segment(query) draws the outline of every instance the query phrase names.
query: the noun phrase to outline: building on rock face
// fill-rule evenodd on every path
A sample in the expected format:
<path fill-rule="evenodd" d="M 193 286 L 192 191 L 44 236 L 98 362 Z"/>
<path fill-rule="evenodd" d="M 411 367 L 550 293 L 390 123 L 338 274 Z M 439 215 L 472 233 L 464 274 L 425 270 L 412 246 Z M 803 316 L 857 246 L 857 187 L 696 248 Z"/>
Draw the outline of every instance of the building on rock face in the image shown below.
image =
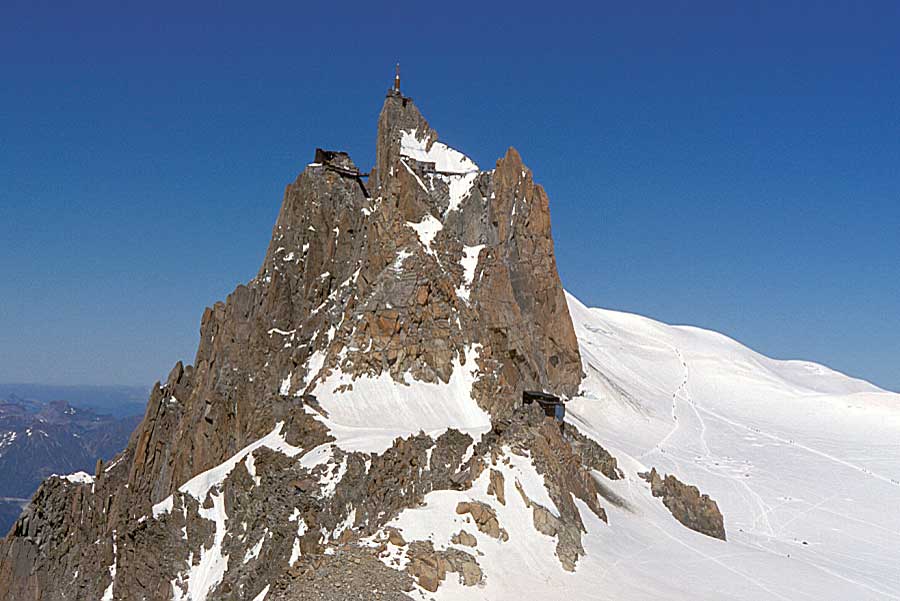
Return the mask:
<path fill-rule="evenodd" d="M 325 150 L 321 148 L 317 148 L 315 152 L 314 162 L 323 165 L 351 171 L 358 173 L 358 170 L 346 152 L 338 151 Z"/>
<path fill-rule="evenodd" d="M 523 404 L 530 404 L 536 401 L 547 417 L 552 417 L 562 425 L 564 421 L 565 413 L 565 406 L 563 401 L 557 396 L 540 391 L 531 391 L 527 390 L 522 393 Z"/>

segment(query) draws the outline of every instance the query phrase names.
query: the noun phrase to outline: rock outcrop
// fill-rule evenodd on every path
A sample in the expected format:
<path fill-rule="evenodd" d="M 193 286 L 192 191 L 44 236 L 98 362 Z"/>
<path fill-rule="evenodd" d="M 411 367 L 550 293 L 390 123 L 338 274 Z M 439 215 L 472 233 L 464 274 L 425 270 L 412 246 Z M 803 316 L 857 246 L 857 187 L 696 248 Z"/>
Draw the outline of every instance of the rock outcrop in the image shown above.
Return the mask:
<path fill-rule="evenodd" d="M 477 539 L 465 530 L 461 530 L 451 538 L 451 543 L 471 547 L 477 546 Z"/>
<path fill-rule="evenodd" d="M 442 581 L 446 579 L 448 573 L 453 572 L 457 573 L 461 584 L 465 586 L 473 586 L 479 584 L 483 578 L 483 573 L 474 556 L 461 550 L 453 548 L 436 552 L 431 541 L 416 541 L 410 545 L 409 555 L 410 561 L 408 571 L 422 588 L 430 592 L 435 592 Z"/>
<path fill-rule="evenodd" d="M 487 493 L 496 497 L 498 501 L 501 505 L 505 505 L 505 479 L 502 473 L 494 469 L 492 469 L 490 473 L 490 482 Z"/>
<path fill-rule="evenodd" d="M 711 537 L 726 540 L 726 536 L 723 517 L 716 502 L 707 495 L 700 493 L 699 489 L 695 486 L 684 484 L 671 474 L 661 477 L 653 467 L 650 472 L 638 474 L 650 483 L 652 495 L 656 497 L 661 497 L 664 504 L 680 523 L 693 530 Z"/>
<path fill-rule="evenodd" d="M 508 534 L 500 525 L 496 515 L 489 505 L 482 503 L 473 501 L 471 502 L 460 502 L 456 508 L 456 513 L 463 515 L 469 514 L 478 530 L 493 538 L 503 541 L 508 540 Z"/>

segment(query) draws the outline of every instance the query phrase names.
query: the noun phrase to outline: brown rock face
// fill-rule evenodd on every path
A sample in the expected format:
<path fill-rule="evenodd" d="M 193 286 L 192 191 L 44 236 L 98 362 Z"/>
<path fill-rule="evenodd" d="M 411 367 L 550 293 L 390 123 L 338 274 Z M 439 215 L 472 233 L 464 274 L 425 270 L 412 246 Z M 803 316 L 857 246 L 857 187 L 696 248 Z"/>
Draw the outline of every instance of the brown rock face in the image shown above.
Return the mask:
<path fill-rule="evenodd" d="M 550 230 L 549 201 L 542 187 L 533 183 L 532 176 L 515 150 L 510 148 L 505 157 L 497 162 L 493 178 L 488 223 L 495 227 L 498 244 L 496 251 L 488 255 L 477 297 L 481 323 L 490 336 L 486 344 L 491 350 L 491 356 L 499 365 L 498 392 L 500 397 L 512 394 L 519 398 L 523 389 L 530 387 L 552 391 L 564 396 L 574 395 L 582 376 L 577 341 L 558 278 Z"/>
<path fill-rule="evenodd" d="M 421 262 L 420 276 L 414 294 L 419 304 L 426 299 L 438 321 L 452 314 L 461 321 L 458 333 L 452 318 L 446 330 L 439 324 L 437 329 L 450 343 L 450 357 L 463 344 L 481 345 L 479 364 L 483 371 L 476 390 L 480 404 L 497 416 L 507 415 L 525 388 L 542 388 L 568 397 L 576 392 L 582 376 L 577 343 L 557 272 L 550 225 L 549 202 L 543 188 L 535 183 L 516 150 L 511 147 L 492 172 L 481 172 L 464 156 L 462 161 L 443 145 L 409 98 L 388 95 L 379 122 L 376 180 L 381 198 L 393 198 L 405 224 L 430 223 L 437 229 L 426 253 L 417 252 L 413 261 Z M 426 360 L 446 360 L 447 349 L 442 344 L 433 349 L 425 338 Z M 409 320 L 400 315 L 400 330 L 410 328 Z M 471 272 L 461 267 L 470 258 Z M 413 297 L 412 289 L 404 299 Z"/>
<path fill-rule="evenodd" d="M 324 151 L 287 188 L 263 265 L 256 277 L 202 313 L 199 347 L 193 365 L 176 364 L 164 383 L 154 386 L 144 417 L 125 450 L 87 485 L 51 478 L 38 491 L 30 508 L 0 545 L 0 599 L 70 600 L 75 598 L 168 600 L 204 551 L 215 548 L 232 559 L 227 574 L 212 588 L 209 598 L 252 600 L 265 582 L 275 582 L 290 566 L 289 557 L 316 553 L 324 545 L 376 530 L 404 508 L 416 505 L 429 491 L 467 481 L 456 471 L 472 438 L 451 430 L 436 440 L 421 434 L 399 441 L 381 454 L 333 452 L 327 464 L 305 466 L 265 447 L 232 469 L 220 484 L 196 498 L 178 488 L 272 432 L 304 454 L 333 440 L 317 416 L 323 411 L 310 392 L 329 374 L 338 370 L 350 376 L 389 374 L 397 381 L 448 382 L 455 360 L 463 364 L 467 350 L 477 350 L 474 398 L 497 420 L 511 414 L 524 389 L 540 388 L 566 397 L 575 394 L 582 376 L 577 343 L 556 269 L 547 196 L 513 148 L 489 171 L 479 171 L 470 160 L 443 145 L 409 98 L 389 94 L 378 121 L 376 169 L 366 184 L 349 156 Z M 461 555 L 443 557 L 467 584 L 480 581 L 480 570 Z M 579 496 L 593 491 L 581 474 L 548 465 L 554 479 L 577 483 Z M 540 447 L 555 454 L 558 435 L 548 431 Z M 342 476 L 326 498 L 320 490 L 336 473 Z M 211 517 L 222 510 L 227 516 L 224 528 Z M 502 481 L 494 493 L 503 502 Z"/>
<path fill-rule="evenodd" d="M 492 469 L 490 473 L 490 480 L 487 494 L 495 496 L 501 505 L 505 505 L 505 486 L 504 477 L 501 472 Z"/>
<path fill-rule="evenodd" d="M 716 502 L 705 494 L 701 494 L 696 486 L 686 485 L 670 474 L 663 478 L 657 473 L 656 468 L 652 468 L 651 472 L 639 474 L 650 483 L 653 496 L 662 498 L 664 504 L 679 522 L 691 529 L 711 537 L 726 540 L 723 517 Z"/>
<path fill-rule="evenodd" d="M 477 539 L 471 534 L 464 530 L 461 531 L 453 535 L 451 541 L 453 544 L 457 544 L 465 546 L 473 547 L 477 546 Z"/>
<path fill-rule="evenodd" d="M 501 528 L 495 512 L 489 505 L 475 501 L 470 502 L 460 502 L 456 508 L 456 513 L 462 515 L 469 514 L 479 530 L 487 535 L 502 541 L 508 540 L 508 535 L 505 529 Z"/>

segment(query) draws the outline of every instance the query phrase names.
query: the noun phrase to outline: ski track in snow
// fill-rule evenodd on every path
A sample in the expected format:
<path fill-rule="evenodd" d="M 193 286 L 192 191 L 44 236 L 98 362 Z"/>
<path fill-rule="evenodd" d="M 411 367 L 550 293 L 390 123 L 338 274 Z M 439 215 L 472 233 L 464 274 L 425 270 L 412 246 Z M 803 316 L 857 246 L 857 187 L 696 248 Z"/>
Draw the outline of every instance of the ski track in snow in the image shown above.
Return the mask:
<path fill-rule="evenodd" d="M 714 457 L 706 441 L 707 426 L 700 413 L 699 408 L 689 392 L 689 379 L 690 369 L 687 362 L 679 349 L 673 348 L 685 371 L 685 375 L 683 387 L 688 404 L 699 422 L 700 430 L 698 436 L 705 455 L 704 458 L 707 465 L 702 468 L 717 476 L 730 479 L 744 489 L 760 510 L 754 520 L 754 527 L 759 522 L 764 522 L 763 526 L 769 536 L 774 536 L 775 532 L 768 518 L 768 514 L 773 509 L 764 500 L 762 496 L 750 487 L 739 474 L 737 476 L 727 474 L 710 466 L 719 465 L 725 458 Z"/>
<path fill-rule="evenodd" d="M 776 441 L 780 443 L 790 445 L 826 459 L 833 462 L 857 471 L 869 477 L 871 477 L 896 487 L 900 487 L 900 483 L 895 479 L 874 472 L 868 469 L 821 451 L 812 448 L 801 443 L 766 432 L 754 427 L 748 426 L 727 418 L 714 411 L 701 407 L 699 410 L 705 413 L 728 424 L 768 438 Z"/>
<path fill-rule="evenodd" d="M 710 467 L 721 463 L 713 455 L 706 440 L 707 426 L 702 414 L 719 420 L 737 429 L 743 430 L 814 454 L 892 485 L 900 486 L 898 481 L 824 452 L 815 449 L 791 439 L 779 436 L 725 417 L 718 413 L 697 404 L 690 393 L 690 366 L 679 348 L 669 345 L 683 371 L 683 378 L 671 396 L 672 402 L 671 411 L 672 427 L 664 437 L 651 449 L 639 456 L 640 460 L 655 454 L 666 454 L 666 445 L 678 432 L 684 422 L 684 417 L 679 421 L 679 411 L 683 411 L 682 405 L 686 404 L 693 413 L 699 425 L 697 436 L 703 455 L 702 461 L 707 465 L 698 467 L 714 476 L 731 479 L 734 483 L 743 488 L 759 509 L 753 524 L 762 527 L 770 538 L 778 536 L 769 519 L 769 514 L 779 507 L 767 504 L 761 495 L 750 486 L 739 476 L 731 476 L 721 470 Z M 824 505 L 835 497 L 830 497 L 816 503 L 781 526 L 782 533 L 787 524 L 800 518 L 807 513 Z M 670 450 L 669 457 L 677 467 L 679 454 Z"/>
<path fill-rule="evenodd" d="M 773 597 L 785 601 L 794 601 L 793 599 L 784 596 L 771 589 L 757 579 L 734 568 L 725 563 L 719 558 L 707 554 L 695 548 L 680 538 L 674 536 L 658 525 L 654 523 L 653 526 L 662 534 L 668 538 L 706 560 L 715 564 L 742 578 L 756 587 L 761 589 Z"/>

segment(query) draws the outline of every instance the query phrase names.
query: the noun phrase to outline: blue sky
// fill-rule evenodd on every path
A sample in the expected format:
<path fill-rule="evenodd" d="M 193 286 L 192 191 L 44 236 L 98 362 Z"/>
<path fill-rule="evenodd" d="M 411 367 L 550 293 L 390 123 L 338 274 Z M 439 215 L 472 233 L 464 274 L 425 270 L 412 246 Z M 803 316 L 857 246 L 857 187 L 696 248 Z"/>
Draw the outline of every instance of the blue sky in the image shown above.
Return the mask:
<path fill-rule="evenodd" d="M 374 3 L 194 4 L 4 2 L 0 8 L 0 241 L 0 380 L 50 383 L 143 384 L 163 377 L 176 359 L 192 360 L 202 310 L 257 273 L 285 187 L 312 157 L 315 146 L 345 148 L 363 169 L 373 164 L 376 117 L 397 59 L 403 64 L 404 86 L 445 141 L 464 150 L 485 168 L 513 144 L 549 192 L 560 274 L 566 287 L 587 303 L 719 330 L 772 357 L 811 359 L 900 391 L 900 4 L 894 3 L 702 3 L 615 3 L 495 6 L 480 4 Z"/>

